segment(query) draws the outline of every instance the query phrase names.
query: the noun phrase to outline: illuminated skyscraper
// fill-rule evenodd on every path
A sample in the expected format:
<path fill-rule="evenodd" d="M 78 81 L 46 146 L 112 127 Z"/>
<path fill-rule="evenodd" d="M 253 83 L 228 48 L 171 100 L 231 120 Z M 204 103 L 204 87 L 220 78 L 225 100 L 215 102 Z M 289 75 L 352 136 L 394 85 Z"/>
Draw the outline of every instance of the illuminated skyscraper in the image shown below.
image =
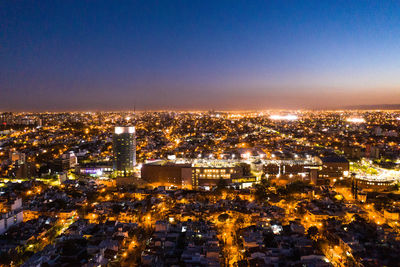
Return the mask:
<path fill-rule="evenodd" d="M 131 126 L 122 126 L 120 127 L 115 127 L 113 138 L 114 165 L 114 170 L 120 171 L 125 173 L 131 172 L 136 164 L 136 148 L 135 131 L 135 127 Z"/>

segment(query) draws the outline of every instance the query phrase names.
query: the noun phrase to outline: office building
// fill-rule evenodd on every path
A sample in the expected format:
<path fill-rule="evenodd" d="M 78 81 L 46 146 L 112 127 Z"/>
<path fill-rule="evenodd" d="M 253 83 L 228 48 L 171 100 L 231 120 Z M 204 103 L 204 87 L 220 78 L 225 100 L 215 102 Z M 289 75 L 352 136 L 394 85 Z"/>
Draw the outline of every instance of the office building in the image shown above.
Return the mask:
<path fill-rule="evenodd" d="M 185 188 L 192 189 L 192 171 L 191 164 L 178 164 L 161 161 L 152 163 L 144 164 L 141 170 L 141 178 L 144 180 L 153 184 L 158 184 L 163 186 L 167 186 L 172 185 L 177 186 L 181 188 Z"/>
<path fill-rule="evenodd" d="M 320 157 L 317 161 L 321 166 L 320 174 L 322 178 L 332 178 L 347 177 L 349 174 L 349 162 L 346 158 L 339 156 L 330 156 L 326 157 Z"/>
<path fill-rule="evenodd" d="M 120 126 L 115 128 L 113 139 L 114 166 L 114 170 L 119 171 L 125 175 L 130 172 L 132 172 L 134 167 L 136 164 L 136 150 L 135 129 L 133 126 Z"/>

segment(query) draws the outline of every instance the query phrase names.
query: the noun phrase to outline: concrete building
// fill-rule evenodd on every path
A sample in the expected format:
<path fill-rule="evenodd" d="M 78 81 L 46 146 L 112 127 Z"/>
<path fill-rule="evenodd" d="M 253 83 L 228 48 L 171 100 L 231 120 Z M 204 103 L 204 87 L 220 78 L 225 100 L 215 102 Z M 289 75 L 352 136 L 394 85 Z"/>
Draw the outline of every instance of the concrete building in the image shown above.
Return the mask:
<path fill-rule="evenodd" d="M 20 198 L 16 198 L 18 199 L 1 199 L 0 202 L 0 234 L 2 234 L 8 230 L 12 226 L 22 222 L 23 220 L 22 199 Z"/>
<path fill-rule="evenodd" d="M 347 146 L 343 148 L 343 151 L 346 157 L 352 159 L 359 159 L 363 156 L 362 149 L 361 147 L 355 146 Z"/>
<path fill-rule="evenodd" d="M 324 157 L 318 158 L 318 162 L 322 165 L 322 167 L 320 171 L 320 176 L 323 178 L 330 178 L 347 177 L 349 174 L 349 162 L 346 158 L 339 156 L 330 156 L 328 157 Z"/>
<path fill-rule="evenodd" d="M 177 164 L 160 161 L 159 162 L 144 164 L 141 170 L 141 178 L 149 182 L 154 184 L 158 184 L 163 186 L 168 185 L 174 185 L 179 187 L 188 188 L 192 188 L 192 171 L 191 164 Z"/>
<path fill-rule="evenodd" d="M 224 179 L 227 185 L 235 185 L 233 184 L 244 185 L 255 183 L 256 178 L 248 175 L 246 176 L 244 172 L 244 166 L 237 163 L 226 161 L 213 160 L 200 162 L 183 162 L 179 163 L 161 160 L 155 162 L 144 164 L 141 170 L 141 178 L 151 183 L 159 185 L 174 185 L 180 187 L 189 189 L 202 187 L 205 188 L 210 188 L 216 186 L 220 179 Z"/>
<path fill-rule="evenodd" d="M 212 187 L 217 185 L 220 179 L 225 180 L 227 184 L 231 184 L 236 180 L 243 178 L 243 167 L 238 165 L 224 166 L 211 165 L 207 166 L 203 165 L 195 164 L 192 167 L 192 183 L 194 188 L 201 187 Z"/>
<path fill-rule="evenodd" d="M 366 145 L 365 153 L 365 157 L 372 159 L 376 159 L 380 157 L 380 149 L 377 147 L 373 145 L 369 144 Z"/>
<path fill-rule="evenodd" d="M 9 156 L 9 158 L 13 163 L 17 161 L 20 164 L 22 164 L 26 162 L 26 157 L 25 153 L 18 152 L 14 151 L 10 151 Z"/>
<path fill-rule="evenodd" d="M 136 147 L 135 128 L 132 126 L 120 126 L 115 128 L 113 139 L 114 165 L 114 170 L 121 172 L 124 175 L 133 171 L 133 169 L 136 164 Z"/>
<path fill-rule="evenodd" d="M 113 165 L 108 162 L 95 162 L 97 163 L 92 163 L 80 164 L 75 167 L 76 172 L 83 175 L 89 175 L 93 177 L 108 176 L 113 173 Z"/>
<path fill-rule="evenodd" d="M 77 158 L 73 151 L 68 151 L 70 152 L 65 153 L 61 156 L 62 162 L 63 160 L 63 165 L 66 165 L 67 169 L 74 168 L 78 163 Z"/>
<path fill-rule="evenodd" d="M 358 187 L 368 189 L 380 190 L 384 190 L 392 186 L 396 183 L 396 179 L 392 178 L 382 179 L 377 179 L 373 177 L 356 177 Z"/>
<path fill-rule="evenodd" d="M 37 172 L 35 164 L 32 162 L 26 162 L 22 164 L 15 164 L 15 177 L 18 178 L 24 179 L 34 177 L 37 175 Z"/>

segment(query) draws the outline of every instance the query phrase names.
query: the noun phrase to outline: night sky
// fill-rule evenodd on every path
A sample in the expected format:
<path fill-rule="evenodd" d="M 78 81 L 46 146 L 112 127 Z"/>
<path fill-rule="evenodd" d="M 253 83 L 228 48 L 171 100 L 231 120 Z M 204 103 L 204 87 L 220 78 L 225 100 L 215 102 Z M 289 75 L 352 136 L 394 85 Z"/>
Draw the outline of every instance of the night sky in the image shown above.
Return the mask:
<path fill-rule="evenodd" d="M 307 1 L 216 1 L 171 1 L 7 1 L 0 1 L 0 111 L 126 110 L 155 110 L 163 109 L 190 110 L 205 109 L 232 110 L 282 108 L 326 108 L 362 104 L 400 104 L 400 1 L 339 1 L 329 0 Z"/>

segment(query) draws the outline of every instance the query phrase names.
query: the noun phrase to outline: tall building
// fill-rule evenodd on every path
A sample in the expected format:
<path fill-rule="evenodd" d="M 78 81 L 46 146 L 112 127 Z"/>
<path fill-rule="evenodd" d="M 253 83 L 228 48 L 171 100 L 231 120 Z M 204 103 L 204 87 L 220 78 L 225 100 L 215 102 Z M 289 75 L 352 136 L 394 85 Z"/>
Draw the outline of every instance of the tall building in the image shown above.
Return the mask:
<path fill-rule="evenodd" d="M 115 128 L 113 139 L 114 165 L 114 170 L 120 171 L 124 174 L 131 172 L 136 164 L 136 150 L 135 129 L 133 126 L 120 126 Z"/>

